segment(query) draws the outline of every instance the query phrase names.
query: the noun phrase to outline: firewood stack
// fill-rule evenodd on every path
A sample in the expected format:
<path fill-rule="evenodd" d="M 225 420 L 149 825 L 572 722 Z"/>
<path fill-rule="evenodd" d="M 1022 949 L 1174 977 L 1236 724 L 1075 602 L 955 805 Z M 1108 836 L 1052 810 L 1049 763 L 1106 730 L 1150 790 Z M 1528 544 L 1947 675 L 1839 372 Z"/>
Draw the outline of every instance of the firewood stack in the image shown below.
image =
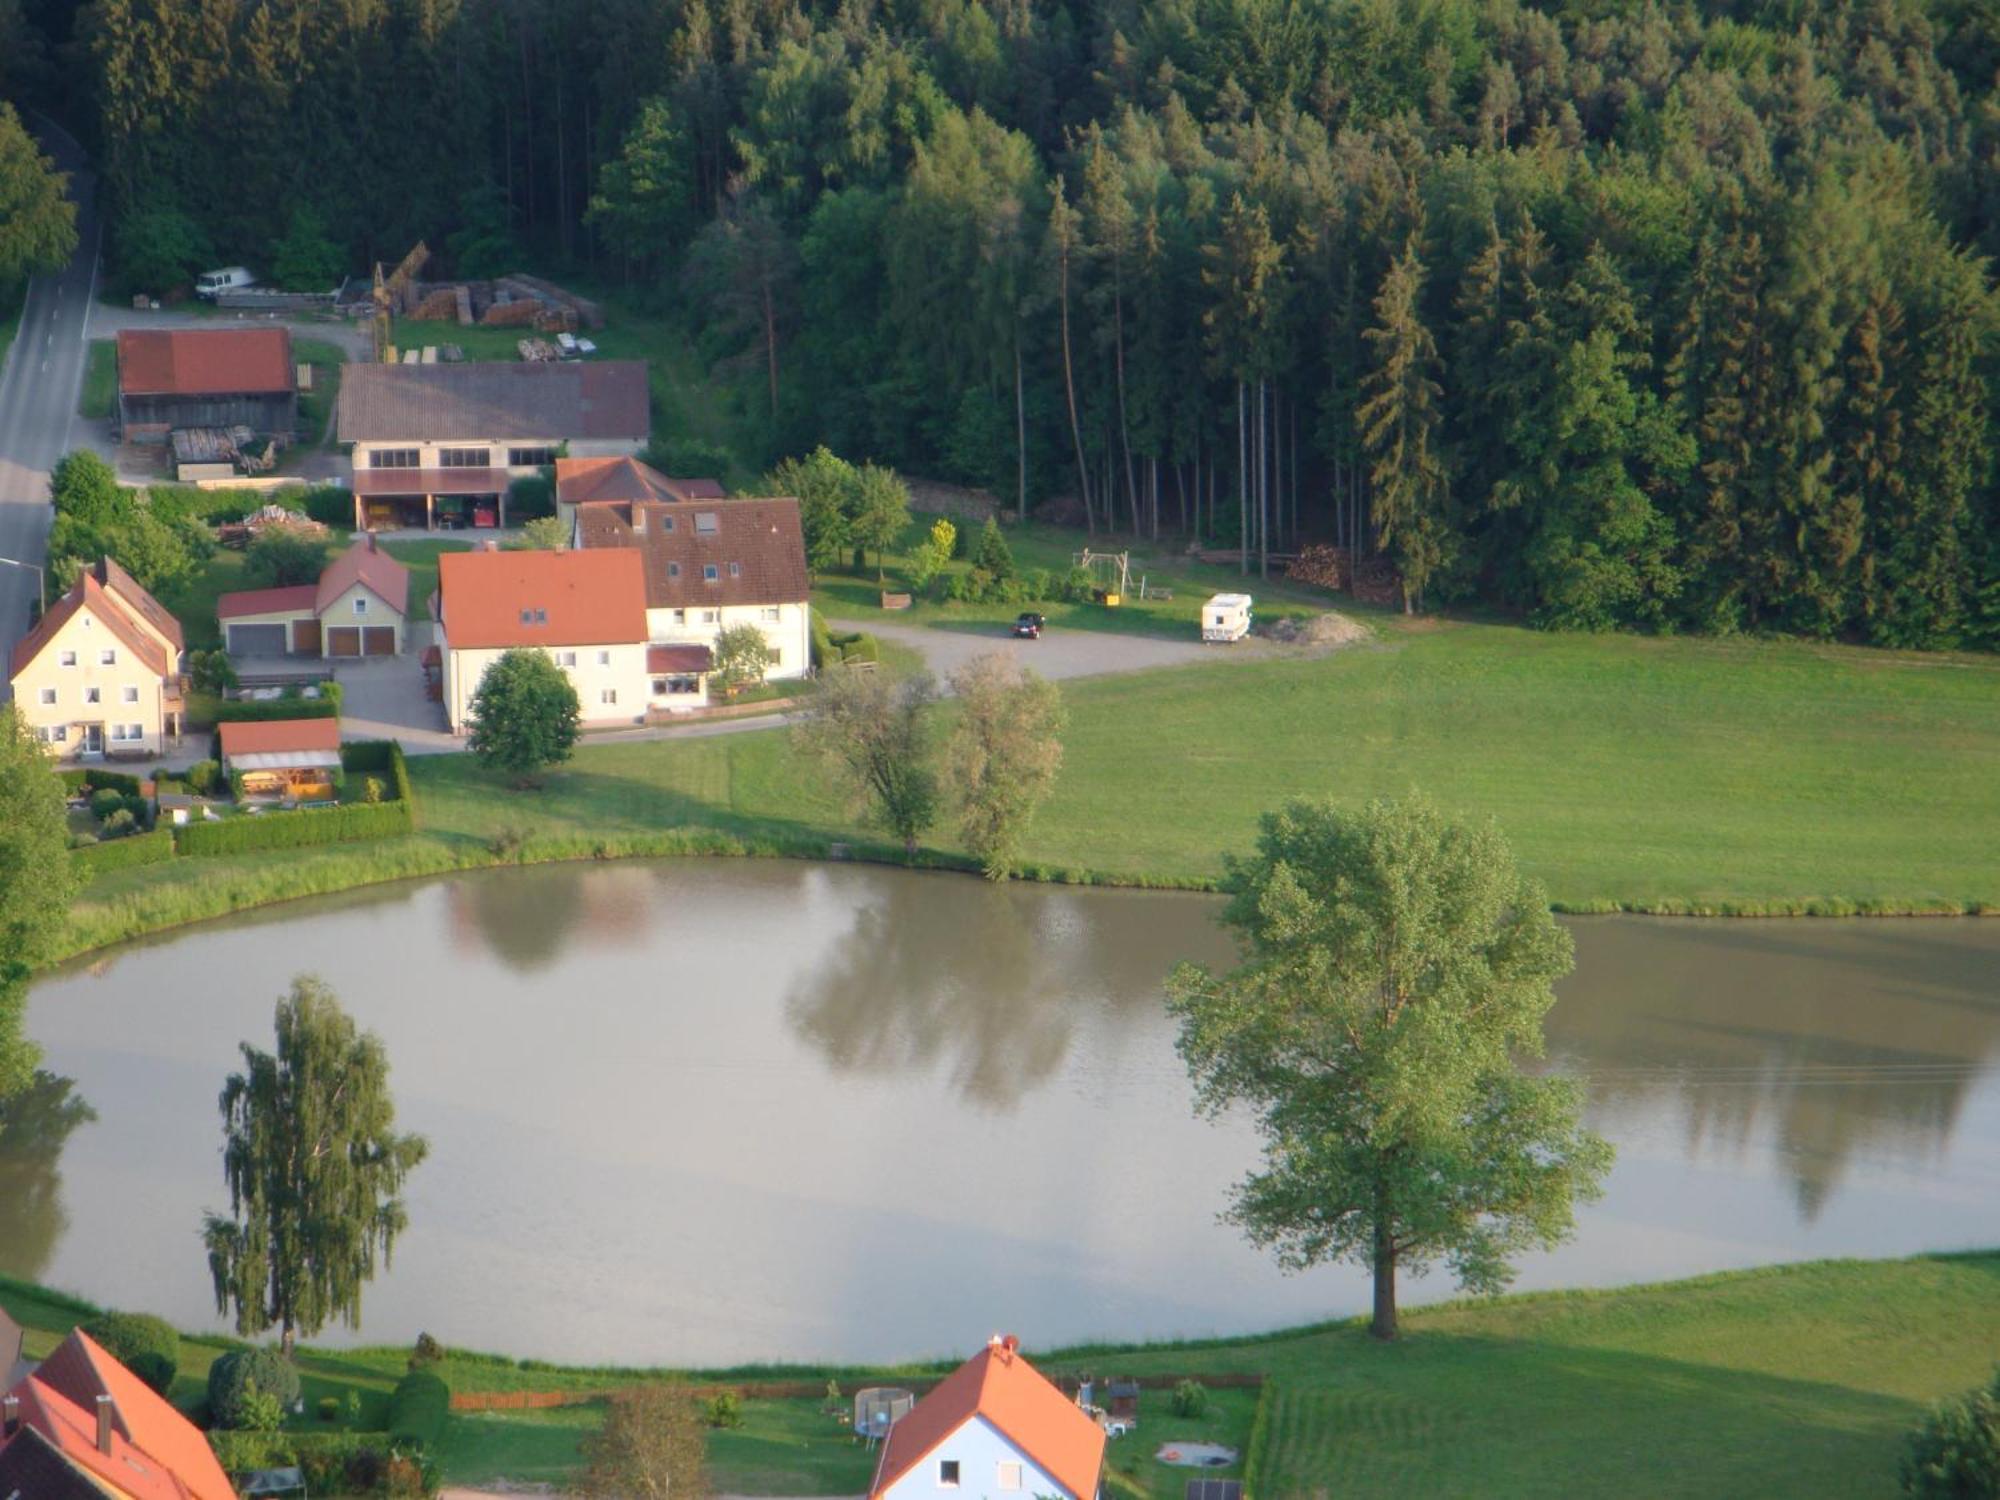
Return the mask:
<path fill-rule="evenodd" d="M 1346 549 L 1324 544 L 1311 544 L 1304 547 L 1287 569 L 1287 577 L 1307 584 L 1332 590 L 1342 590 L 1348 586 L 1349 561 Z"/>

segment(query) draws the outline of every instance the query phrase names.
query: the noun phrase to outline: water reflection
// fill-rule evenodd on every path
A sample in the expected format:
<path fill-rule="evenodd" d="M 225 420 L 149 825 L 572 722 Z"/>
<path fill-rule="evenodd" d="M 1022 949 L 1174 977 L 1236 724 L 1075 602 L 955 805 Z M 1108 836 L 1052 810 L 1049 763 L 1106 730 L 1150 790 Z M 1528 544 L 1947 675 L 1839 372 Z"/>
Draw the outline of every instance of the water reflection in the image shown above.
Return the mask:
<path fill-rule="evenodd" d="M 38 1070 L 30 1084 L 0 1111 L 0 1206 L 0 1270 L 23 1279 L 39 1279 L 70 1222 L 63 1201 L 59 1159 L 65 1142 L 80 1125 L 96 1120 L 97 1114 L 75 1091 L 74 1080 Z"/>
<path fill-rule="evenodd" d="M 587 883 L 574 868 L 543 867 L 519 871 L 483 872 L 447 886 L 448 927 L 454 947 L 460 952 L 491 954 L 517 973 L 530 973 L 551 967 L 573 943 L 606 947 L 630 947 L 644 938 L 658 876 L 644 866 L 616 865 L 592 873 Z"/>

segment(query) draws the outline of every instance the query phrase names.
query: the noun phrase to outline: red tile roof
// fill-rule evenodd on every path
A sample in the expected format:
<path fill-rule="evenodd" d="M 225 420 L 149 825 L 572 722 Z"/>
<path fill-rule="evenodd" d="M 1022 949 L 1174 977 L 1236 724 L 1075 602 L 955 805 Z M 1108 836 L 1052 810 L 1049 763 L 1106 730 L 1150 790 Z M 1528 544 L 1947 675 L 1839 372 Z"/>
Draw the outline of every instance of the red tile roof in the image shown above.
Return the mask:
<path fill-rule="evenodd" d="M 117 337 L 117 357 L 120 392 L 129 395 L 205 395 L 286 393 L 294 391 L 296 376 L 289 333 L 284 327 L 233 329 L 122 330 Z"/>
<path fill-rule="evenodd" d="M 710 498 L 722 498 L 726 492 L 718 481 L 711 479 L 674 479 L 629 456 L 588 458 L 558 458 L 555 464 L 557 500 L 566 504 L 648 501 L 667 503 Z"/>
<path fill-rule="evenodd" d="M 323 718 L 226 722 L 218 727 L 224 759 L 241 755 L 338 750 L 340 742 L 338 718 Z"/>
<path fill-rule="evenodd" d="M 92 1412 L 85 1430 L 88 1449 L 96 1453 L 94 1408 L 98 1394 L 112 1397 L 115 1431 L 138 1452 L 168 1470 L 193 1500 L 233 1500 L 234 1492 L 202 1432 L 80 1329 L 75 1329 L 23 1385 L 40 1385 L 73 1403 L 79 1410 Z"/>
<path fill-rule="evenodd" d="M 73 1401 L 37 1376 L 29 1376 L 10 1392 L 19 1400 L 22 1426 L 39 1434 L 72 1468 L 84 1471 L 98 1481 L 115 1487 L 116 1494 L 138 1500 L 188 1500 L 195 1492 L 177 1478 L 168 1465 L 142 1451 L 121 1432 L 115 1417 L 106 1452 L 98 1443 L 94 1396 L 89 1406 Z"/>
<path fill-rule="evenodd" d="M 1073 1500 L 1095 1500 L 1106 1442 L 1103 1430 L 1021 1356 L 1011 1340 L 991 1343 L 931 1391 L 889 1430 L 870 1495 L 880 1495 L 920 1464 L 967 1421 L 982 1416 L 1022 1454 L 1056 1480 Z"/>
<path fill-rule="evenodd" d="M 152 636 L 147 634 L 119 596 L 106 589 L 91 570 L 80 575 L 76 584 L 47 610 L 35 628 L 17 642 L 11 659 L 10 676 L 19 676 L 78 611 L 87 609 L 152 671 L 164 677 L 171 670 L 166 652 Z"/>
<path fill-rule="evenodd" d="M 632 550 L 578 551 L 483 551 L 447 552 L 439 557 L 440 617 L 449 649 L 501 649 L 519 646 L 561 646 L 638 643 L 647 639 L 645 587 L 639 554 Z"/>
<path fill-rule="evenodd" d="M 649 645 L 647 657 L 647 669 L 649 673 L 705 673 L 712 669 L 712 653 L 709 647 L 701 645 Z"/>
<path fill-rule="evenodd" d="M 399 614 L 407 613 L 409 578 L 408 568 L 376 546 L 371 535 L 358 539 L 323 571 L 318 582 L 315 610 L 322 613 L 359 581 Z"/>
<path fill-rule="evenodd" d="M 11 1439 L 0 1439 L 0 1495 L 35 1500 L 106 1500 L 106 1491 L 90 1474 L 90 1470 L 66 1457 L 59 1446 L 34 1427 L 22 1425 Z"/>
<path fill-rule="evenodd" d="M 101 583 L 170 643 L 177 653 L 185 649 L 185 640 L 180 622 L 113 559 L 107 556 L 100 559 L 92 568 Z"/>
<path fill-rule="evenodd" d="M 513 477 L 506 469 L 482 468 L 425 469 L 393 468 L 373 469 L 364 468 L 353 471 L 353 489 L 360 496 L 472 496 L 505 494 L 511 485 Z"/>
<path fill-rule="evenodd" d="M 798 502 L 791 498 L 729 499 L 707 505 L 587 505 L 578 512 L 577 534 L 583 549 L 636 549 L 645 559 L 646 602 L 649 609 L 799 603 L 807 600 L 809 589 Z M 715 566 L 715 580 L 706 579 L 705 567 Z"/>
<path fill-rule="evenodd" d="M 218 596 L 216 612 L 218 621 L 264 614 L 310 614 L 315 610 L 317 589 L 314 584 L 229 592 Z"/>

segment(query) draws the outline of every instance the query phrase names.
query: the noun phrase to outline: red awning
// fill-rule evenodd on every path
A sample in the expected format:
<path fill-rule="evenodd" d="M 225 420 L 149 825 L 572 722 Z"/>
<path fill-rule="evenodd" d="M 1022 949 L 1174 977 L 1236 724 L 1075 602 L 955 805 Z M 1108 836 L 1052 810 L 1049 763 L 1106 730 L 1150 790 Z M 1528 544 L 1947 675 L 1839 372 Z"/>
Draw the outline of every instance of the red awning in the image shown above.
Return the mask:
<path fill-rule="evenodd" d="M 647 664 L 649 673 L 706 673 L 712 668 L 712 656 L 709 647 L 695 645 L 653 645 L 648 647 Z"/>
<path fill-rule="evenodd" d="M 504 469 L 386 469 L 359 469 L 354 472 L 354 491 L 364 497 L 476 496 L 504 494 L 512 483 L 512 476 Z"/>

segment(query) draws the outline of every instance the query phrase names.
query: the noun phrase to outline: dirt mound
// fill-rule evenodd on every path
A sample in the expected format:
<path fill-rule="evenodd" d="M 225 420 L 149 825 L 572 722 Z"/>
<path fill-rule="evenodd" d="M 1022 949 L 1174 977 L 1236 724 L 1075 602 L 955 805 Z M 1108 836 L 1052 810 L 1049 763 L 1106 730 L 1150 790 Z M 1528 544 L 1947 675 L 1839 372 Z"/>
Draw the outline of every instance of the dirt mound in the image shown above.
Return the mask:
<path fill-rule="evenodd" d="M 1367 625 L 1337 612 L 1328 612 L 1305 620 L 1287 617 L 1272 621 L 1267 628 L 1260 628 L 1260 633 L 1284 643 L 1323 648 L 1339 647 L 1371 638 L 1373 632 Z"/>

